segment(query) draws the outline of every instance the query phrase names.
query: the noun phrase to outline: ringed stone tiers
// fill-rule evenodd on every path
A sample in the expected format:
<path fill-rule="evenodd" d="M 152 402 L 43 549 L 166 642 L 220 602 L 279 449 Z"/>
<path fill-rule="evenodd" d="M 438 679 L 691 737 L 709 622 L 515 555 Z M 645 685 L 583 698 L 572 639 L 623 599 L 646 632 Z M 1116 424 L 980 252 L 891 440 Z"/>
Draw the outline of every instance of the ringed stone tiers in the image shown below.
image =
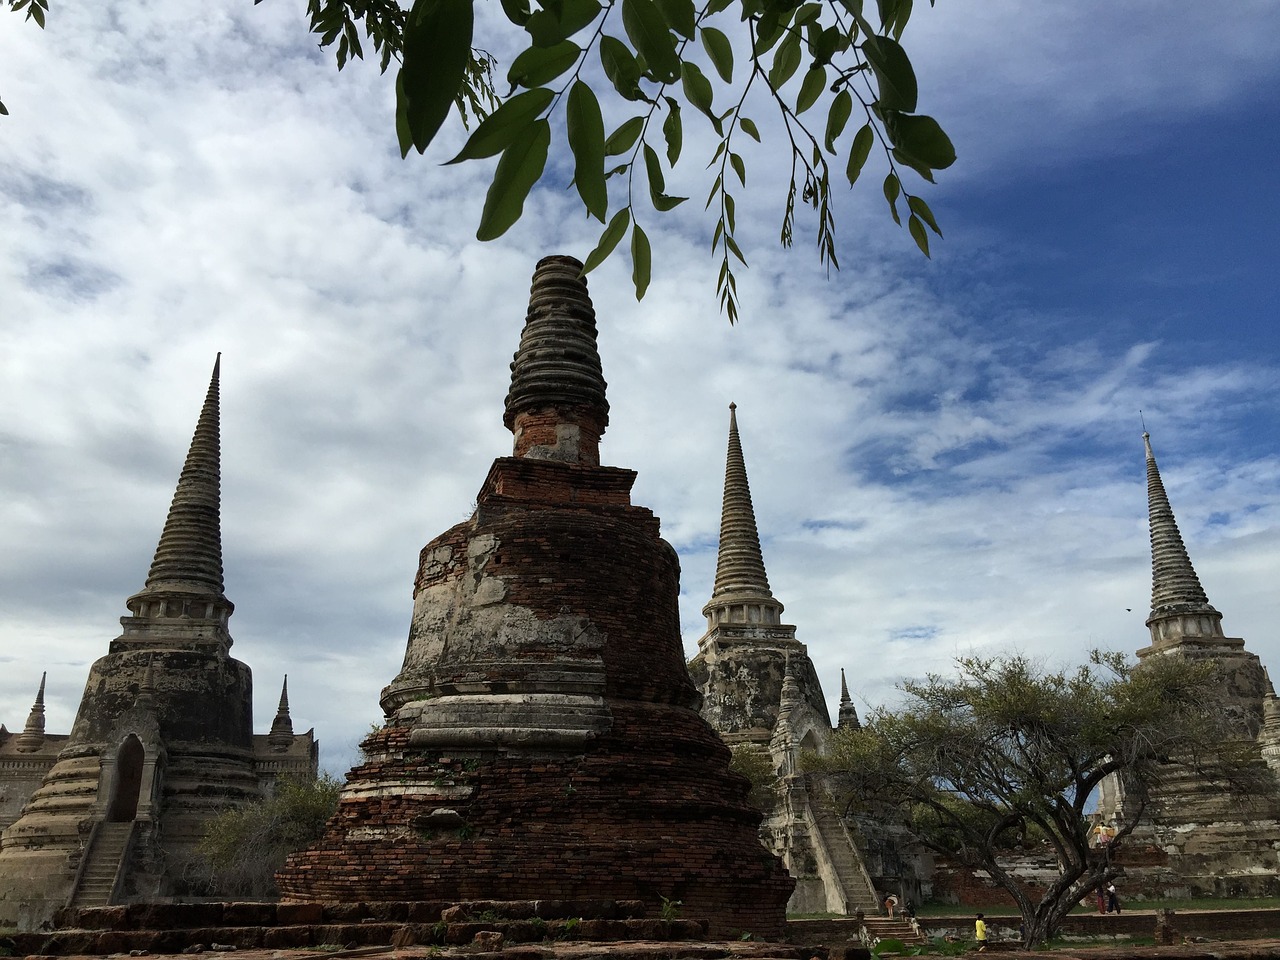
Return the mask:
<path fill-rule="evenodd" d="M 32 930 L 65 905 L 88 906 L 184 894 L 181 871 L 203 834 L 205 821 L 228 806 L 259 799 L 275 777 L 285 774 L 315 776 L 318 754 L 313 734 L 293 735 L 285 701 L 270 736 L 253 734 L 250 667 L 228 655 L 232 641 L 227 624 L 234 607 L 224 594 L 220 531 L 220 461 L 217 363 L 144 588 L 126 601 L 130 614 L 121 618 L 122 632 L 92 666 L 70 736 L 45 735 L 43 686 L 22 735 L 0 739 L 0 788 L 23 790 L 21 814 L 0 834 L 0 923 Z"/>
<path fill-rule="evenodd" d="M 598 445 L 609 418 L 597 346 L 595 316 L 578 260 L 550 256 L 535 269 L 527 317 L 513 365 L 504 422 L 514 435 L 514 455 L 495 460 L 478 494 L 475 514 L 424 546 L 414 587 L 414 608 L 403 669 L 381 695 L 387 725 L 363 743 L 366 761 L 350 771 L 337 812 L 318 846 L 291 857 L 276 879 L 284 897 L 307 900 L 423 900 L 640 899 L 658 910 L 664 898 L 680 902 L 682 915 L 709 919 L 713 935 L 781 935 L 792 880 L 756 838 L 760 815 L 747 802 L 748 782 L 728 770 L 729 750 L 698 713 L 699 697 L 685 667 L 679 629 L 678 561 L 651 512 L 630 502 L 634 471 L 599 466 Z"/>

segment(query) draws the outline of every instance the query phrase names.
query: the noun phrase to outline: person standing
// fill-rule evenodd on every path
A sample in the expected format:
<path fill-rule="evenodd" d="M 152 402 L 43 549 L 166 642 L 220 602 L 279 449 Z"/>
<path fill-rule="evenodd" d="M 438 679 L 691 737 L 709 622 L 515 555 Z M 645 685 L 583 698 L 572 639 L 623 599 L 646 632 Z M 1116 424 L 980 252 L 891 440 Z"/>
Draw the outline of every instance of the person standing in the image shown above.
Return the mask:
<path fill-rule="evenodd" d="M 976 913 L 975 928 L 975 939 L 977 942 L 979 952 L 985 951 L 987 944 L 987 931 L 983 913 Z"/>
<path fill-rule="evenodd" d="M 1120 905 L 1116 888 L 1113 882 L 1107 884 L 1106 893 L 1107 901 L 1106 908 L 1108 913 L 1113 912 L 1120 913 Z"/>

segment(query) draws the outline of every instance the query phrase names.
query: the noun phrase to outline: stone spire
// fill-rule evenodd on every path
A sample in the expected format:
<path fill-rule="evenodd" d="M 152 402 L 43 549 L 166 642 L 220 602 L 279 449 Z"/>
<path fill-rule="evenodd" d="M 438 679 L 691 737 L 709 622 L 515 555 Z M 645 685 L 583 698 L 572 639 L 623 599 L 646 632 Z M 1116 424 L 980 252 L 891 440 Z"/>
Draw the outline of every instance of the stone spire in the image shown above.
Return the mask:
<path fill-rule="evenodd" d="M 43 744 L 45 736 L 45 711 L 44 700 L 47 671 L 42 676 L 36 697 L 28 717 L 23 731 L 17 738 L 16 743 L 18 752 L 24 753 L 38 751 Z"/>
<path fill-rule="evenodd" d="M 143 592 L 175 587 L 188 591 L 195 590 L 220 595 L 224 589 L 220 534 L 220 493 L 219 354 L 215 364 L 206 397 Z"/>
<path fill-rule="evenodd" d="M 852 701 L 848 690 L 844 668 L 841 668 L 841 693 L 838 717 L 838 729 L 859 729 L 861 725 L 855 706 Z"/>
<path fill-rule="evenodd" d="M 725 619 L 778 624 L 784 606 L 773 597 L 763 562 L 758 532 L 736 419 L 736 404 L 731 402 L 728 444 L 717 567 L 712 597 L 703 610 L 710 626 Z"/>
<path fill-rule="evenodd" d="M 598 445 L 608 423 L 609 407 L 597 344 L 596 318 L 579 261 L 569 256 L 551 256 L 539 261 L 534 273 L 525 325 L 511 367 L 511 386 L 505 402 L 504 424 L 515 434 L 513 456 L 599 465 Z"/>
<path fill-rule="evenodd" d="M 289 706 L 287 684 L 287 675 L 284 676 L 277 712 L 268 735 L 268 742 L 274 749 L 286 749 L 294 741 L 294 733 Z"/>
<path fill-rule="evenodd" d="M 201 412 L 144 587 L 126 602 L 134 617 L 121 620 L 127 629 L 125 638 L 134 643 L 154 642 L 160 638 L 148 635 L 144 625 L 179 620 L 185 623 L 212 621 L 223 626 L 234 608 L 224 595 L 220 526 L 220 448 L 219 393 L 220 357 L 218 353 Z M 217 640 L 229 647 L 231 638 L 222 636 Z"/>
<path fill-rule="evenodd" d="M 1163 485 L 1150 442 L 1149 433 L 1144 432 L 1152 561 L 1152 609 L 1146 624 L 1151 631 L 1153 643 L 1166 645 L 1184 638 L 1222 638 L 1221 614 L 1210 605 L 1189 558 Z"/>

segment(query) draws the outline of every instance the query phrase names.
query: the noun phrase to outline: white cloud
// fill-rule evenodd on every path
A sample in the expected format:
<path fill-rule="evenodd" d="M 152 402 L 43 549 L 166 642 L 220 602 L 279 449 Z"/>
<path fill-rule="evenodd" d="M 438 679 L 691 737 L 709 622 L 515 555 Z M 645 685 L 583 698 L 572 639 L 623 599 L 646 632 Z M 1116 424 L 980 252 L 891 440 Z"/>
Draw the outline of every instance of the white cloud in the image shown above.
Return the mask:
<path fill-rule="evenodd" d="M 255 668 L 258 729 L 265 729 L 286 671 L 296 726 L 317 725 L 329 767 L 345 768 L 403 654 L 418 549 L 467 513 L 491 460 L 511 449 L 500 416 L 533 264 L 545 252 L 586 253 L 597 235 L 560 188 L 534 192 L 523 223 L 494 246 L 471 239 L 491 168 L 396 156 L 387 81 L 359 63 L 338 75 L 304 35 L 298 11 L 279 1 L 237 12 L 161 2 L 119 8 L 57 6 L 47 34 L 13 21 L 0 28 L 0 90 L 14 115 L 0 125 L 0 720 L 21 726 L 42 670 L 49 669 L 49 729 L 68 730 L 88 663 L 105 652 L 126 598 L 141 587 L 216 352 L 223 351 L 224 555 L 236 653 Z M 1280 663 L 1271 575 L 1280 554 L 1276 453 L 1242 434 L 1242 424 L 1276 416 L 1275 346 L 1221 355 L 1142 337 L 1117 351 L 1107 335 L 1125 303 L 1070 324 L 1004 298 L 1012 279 L 996 245 L 947 252 L 974 280 L 945 290 L 883 216 L 873 188 L 840 197 L 844 271 L 829 283 L 814 263 L 806 224 L 791 254 L 776 251 L 776 199 L 743 194 L 738 211 L 752 269 L 739 275 L 745 318 L 731 330 L 717 311 L 698 196 L 667 221 L 647 220 L 658 272 L 645 302 L 635 304 L 626 263 L 609 263 L 591 277 L 612 411 L 603 460 L 639 470 L 634 500 L 655 510 L 682 557 L 684 645 L 692 653 L 714 569 L 728 402 L 736 400 L 770 578 L 834 699 L 841 665 L 864 702 L 881 702 L 898 679 L 945 667 L 955 653 L 1016 648 L 1077 661 L 1090 646 L 1141 647 L 1149 587 L 1139 409 L 1145 410 L 1176 511 L 1210 597 L 1264 662 Z M 1231 28 L 1205 11 L 1167 22 L 1151 4 L 1133 13 L 1091 3 L 1044 11 L 997 4 L 918 11 L 919 67 L 940 115 L 967 146 L 947 189 L 1031 162 L 1064 163 L 1125 149 L 1117 125 L 1213 108 L 1276 70 L 1260 53 L 1269 6 Z M 753 183 L 785 177 L 785 157 L 761 149 L 750 155 Z M 696 157 L 700 137 L 690 120 L 685 156 Z M 1200 50 L 1204 67 L 1188 79 L 1184 64 Z"/>

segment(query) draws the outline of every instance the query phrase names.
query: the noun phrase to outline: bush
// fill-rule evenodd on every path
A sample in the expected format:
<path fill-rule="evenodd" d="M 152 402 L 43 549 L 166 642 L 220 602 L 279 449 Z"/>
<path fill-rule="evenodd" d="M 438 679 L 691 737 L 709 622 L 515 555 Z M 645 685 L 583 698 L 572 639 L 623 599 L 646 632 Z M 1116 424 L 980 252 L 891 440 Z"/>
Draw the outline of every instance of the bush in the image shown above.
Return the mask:
<path fill-rule="evenodd" d="M 283 865 L 288 854 L 305 848 L 321 836 L 327 821 L 336 809 L 342 782 L 325 772 L 314 780 L 281 778 L 272 795 L 257 803 L 225 810 L 206 824 L 205 835 L 199 846 L 195 866 L 197 884 L 213 895 L 228 895 L 265 899 L 278 896 L 273 876 Z"/>

